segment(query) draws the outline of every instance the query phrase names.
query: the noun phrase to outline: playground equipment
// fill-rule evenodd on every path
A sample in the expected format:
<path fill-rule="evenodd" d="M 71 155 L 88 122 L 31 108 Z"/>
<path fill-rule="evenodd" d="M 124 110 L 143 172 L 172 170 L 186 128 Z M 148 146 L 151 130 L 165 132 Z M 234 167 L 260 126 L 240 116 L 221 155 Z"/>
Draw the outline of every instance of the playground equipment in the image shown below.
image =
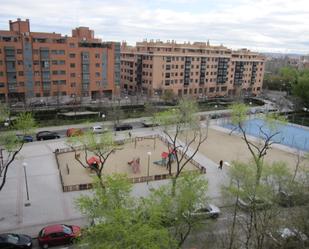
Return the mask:
<path fill-rule="evenodd" d="M 137 158 L 133 158 L 133 160 L 129 162 L 128 161 L 128 166 L 129 164 L 132 168 L 134 174 L 139 173 L 140 173 L 140 159 L 138 156 Z"/>
<path fill-rule="evenodd" d="M 90 169 L 98 168 L 98 166 L 100 163 L 100 161 L 97 157 L 93 156 L 91 157 L 87 160 L 87 164 L 88 164 Z"/>
<path fill-rule="evenodd" d="M 153 163 L 160 166 L 167 166 L 168 161 L 170 160 L 170 163 L 173 163 L 176 159 L 176 155 L 175 157 L 176 151 L 177 150 L 170 148 L 169 147 L 169 152 L 162 152 L 161 155 L 161 160 L 155 161 Z"/>

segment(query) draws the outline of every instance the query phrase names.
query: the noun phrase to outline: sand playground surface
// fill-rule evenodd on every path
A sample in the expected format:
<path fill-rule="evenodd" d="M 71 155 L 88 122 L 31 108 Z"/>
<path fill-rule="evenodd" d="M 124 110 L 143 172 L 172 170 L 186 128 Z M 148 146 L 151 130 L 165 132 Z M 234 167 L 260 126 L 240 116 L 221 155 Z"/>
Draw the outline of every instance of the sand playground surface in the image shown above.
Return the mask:
<path fill-rule="evenodd" d="M 162 142 L 158 137 L 154 139 L 145 139 L 136 142 L 136 149 L 135 146 L 135 141 L 123 144 L 113 153 L 109 157 L 106 162 L 103 170 L 103 174 L 108 174 L 118 173 L 127 174 L 129 178 L 137 178 L 142 179 L 139 181 L 145 181 L 148 174 L 148 157 L 149 159 L 149 176 L 156 176 L 155 179 L 163 179 L 165 178 L 160 176 L 169 174 L 165 165 L 159 165 L 162 159 L 162 152 L 168 152 L 167 145 Z M 86 185 L 91 184 L 93 180 L 92 177 L 96 175 L 91 169 L 82 167 L 79 162 L 74 158 L 74 152 L 68 152 L 56 154 L 63 185 L 64 187 L 69 186 Z M 190 162 L 185 166 L 184 171 L 200 170 Z M 81 186 L 77 187 L 67 188 L 67 191 L 73 190 L 86 189 L 91 187 L 89 186 Z M 83 151 L 79 151 L 80 159 L 85 163 L 85 155 Z M 172 173 L 176 171 L 176 164 L 175 161 L 172 165 Z M 135 165 L 134 164 L 139 157 L 139 166 Z M 88 155 L 88 159 L 93 155 L 89 153 Z M 151 155 L 147 154 L 151 151 Z M 155 164 L 156 160 L 159 164 Z M 129 162 L 132 162 L 130 166 Z"/>
<path fill-rule="evenodd" d="M 239 135 L 233 133 L 232 135 L 210 128 L 208 130 L 208 137 L 206 141 L 200 146 L 199 152 L 203 154 L 214 162 L 219 164 L 220 160 L 231 163 L 231 162 L 236 160 L 246 162 L 252 159 L 251 155 L 247 146 L 243 140 Z M 297 155 L 275 148 L 271 148 L 267 153 L 265 157 L 265 162 L 270 163 L 281 161 L 285 162 L 292 171 L 294 169 L 297 161 Z M 181 140 L 184 141 L 186 136 L 184 132 L 180 137 Z M 303 164 L 309 164 L 308 160 L 301 163 Z M 193 136 L 190 131 L 188 137 Z M 196 146 L 196 142 L 195 144 L 192 146 Z"/>
<path fill-rule="evenodd" d="M 160 162 L 162 159 L 162 152 L 168 152 L 167 145 L 161 141 L 158 137 L 154 138 L 142 138 L 135 143 L 134 139 L 130 142 L 121 145 L 119 149 L 108 158 L 103 170 L 103 174 L 123 173 L 128 175 L 128 178 L 133 179 L 133 182 L 143 182 L 149 180 L 159 180 L 168 178 L 168 171 L 165 165 L 154 164 L 155 161 Z M 236 134 L 229 134 L 209 127 L 207 140 L 200 146 L 199 152 L 214 162 L 219 164 L 220 160 L 230 163 L 236 160 L 246 162 L 252 159 L 246 144 L 240 136 Z M 78 190 L 91 188 L 92 177 L 96 174 L 88 168 L 83 168 L 74 157 L 74 152 L 60 153 L 56 155 L 57 159 L 64 191 Z M 266 163 L 271 163 L 281 161 L 286 163 L 291 170 L 294 170 L 297 162 L 297 155 L 290 152 L 284 151 L 274 147 L 269 149 L 265 157 Z M 191 161 L 185 166 L 184 171 L 199 171 L 198 167 L 194 165 L 195 161 Z M 182 142 L 186 142 L 186 137 L 190 138 L 194 135 L 189 130 L 187 135 L 185 131 L 178 137 Z M 84 152 L 80 151 L 80 158 L 85 161 L 84 156 Z M 175 172 L 176 163 L 172 163 L 172 173 Z M 302 160 L 301 165 L 309 164 L 308 160 Z M 193 142 L 192 147 L 194 148 L 197 144 Z M 136 160 L 138 160 L 138 166 L 135 165 Z M 149 174 L 148 171 L 148 158 L 149 160 Z M 89 153 L 88 158 L 92 156 Z M 206 166 L 206 174 L 207 172 L 207 164 Z M 148 155 L 150 151 L 151 155 Z"/>

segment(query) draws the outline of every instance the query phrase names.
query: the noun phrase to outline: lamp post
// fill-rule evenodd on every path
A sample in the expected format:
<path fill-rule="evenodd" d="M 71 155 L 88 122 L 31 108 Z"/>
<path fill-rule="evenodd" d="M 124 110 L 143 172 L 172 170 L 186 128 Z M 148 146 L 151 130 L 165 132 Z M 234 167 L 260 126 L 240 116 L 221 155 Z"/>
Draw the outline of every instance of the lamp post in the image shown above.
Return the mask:
<path fill-rule="evenodd" d="M 217 122 L 217 111 L 218 105 L 213 106 L 215 107 L 215 114 L 216 124 Z"/>
<path fill-rule="evenodd" d="M 25 162 L 23 162 L 22 165 L 23 165 L 25 180 L 26 189 L 27 199 L 27 203 L 26 201 L 25 206 L 30 206 L 29 192 L 28 187 L 27 175 L 26 168 L 28 164 Z"/>
<path fill-rule="evenodd" d="M 147 173 L 147 184 L 148 186 L 149 178 L 149 174 L 150 162 L 150 158 L 152 153 L 149 151 L 148 153 L 147 151 L 148 158 Z"/>

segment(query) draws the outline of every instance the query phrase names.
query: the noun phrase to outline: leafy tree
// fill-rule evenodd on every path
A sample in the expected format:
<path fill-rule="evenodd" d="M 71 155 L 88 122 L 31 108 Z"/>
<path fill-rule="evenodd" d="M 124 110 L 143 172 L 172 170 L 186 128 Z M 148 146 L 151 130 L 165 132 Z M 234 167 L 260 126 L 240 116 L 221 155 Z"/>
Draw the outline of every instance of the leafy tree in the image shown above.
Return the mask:
<path fill-rule="evenodd" d="M 0 138 L 0 149 L 1 157 L 3 157 L 0 162 L 0 191 L 2 190 L 6 182 L 7 173 L 9 168 L 12 164 L 18 154 L 22 150 L 25 140 L 24 142 L 23 136 L 32 134 L 35 127 L 35 121 L 30 113 L 20 113 L 15 122 L 13 128 L 17 130 L 21 136 L 21 138 L 17 137 L 14 131 L 10 131 L 1 133 Z M 9 111 L 6 107 L 0 106 L 0 113 L 3 114 L 9 115 Z M 2 116 L 2 114 L 0 119 L 4 119 L 8 116 Z"/>
<path fill-rule="evenodd" d="M 67 142 L 74 152 L 75 158 L 83 168 L 91 168 L 95 172 L 97 177 L 103 188 L 104 188 L 104 185 L 102 176 L 102 172 L 106 162 L 111 154 L 115 152 L 117 145 L 114 140 L 114 138 L 111 132 L 106 132 L 98 135 L 90 131 L 89 131 L 79 136 L 74 136 L 69 138 Z M 98 159 L 94 165 L 89 165 L 88 160 L 94 156 Z M 83 152 L 83 158 L 81 158 L 81 152 Z"/>
<path fill-rule="evenodd" d="M 193 215 L 194 212 L 200 207 L 205 207 L 206 202 L 207 181 L 197 173 L 183 173 L 179 179 L 178 187 L 175 190 L 174 196 L 170 194 L 174 187 L 172 183 L 165 185 L 151 193 L 151 194 L 144 202 L 144 210 L 153 215 L 148 215 L 150 222 L 158 226 L 162 225 L 168 228 L 171 235 L 177 242 L 179 247 L 181 247 L 193 229 L 199 226 L 203 220 L 200 218 Z"/>
<path fill-rule="evenodd" d="M 198 110 L 197 103 L 189 100 L 181 100 L 178 105 L 173 109 L 168 110 L 158 113 L 156 116 L 157 123 L 160 123 L 163 133 L 167 136 L 169 143 L 170 147 L 176 151 L 175 155 L 176 171 L 173 175 L 172 172 L 172 162 L 171 158 L 168 158 L 168 164 L 169 173 L 172 177 L 173 182 L 173 186 L 175 187 L 177 179 L 180 175 L 185 167 L 192 159 L 198 151 L 201 144 L 206 141 L 207 137 L 207 131 L 201 127 L 200 121 L 198 116 L 194 115 Z M 185 144 L 178 141 L 179 136 L 189 130 L 193 132 L 193 136 L 188 139 Z M 190 155 L 186 157 L 184 156 L 188 154 L 189 149 L 190 151 Z M 194 147 L 192 146 L 194 143 L 198 144 Z"/>
<path fill-rule="evenodd" d="M 77 199 L 77 204 L 81 211 L 91 219 L 96 218 L 99 222 L 93 226 L 88 228 L 85 232 L 79 243 L 87 248 L 102 249 L 108 248 L 113 249 L 132 249 L 130 248 L 141 249 L 147 248 L 154 249 L 174 249 L 176 245 L 174 240 L 169 236 L 169 232 L 165 227 L 154 225 L 149 217 L 140 214 L 145 213 L 141 208 L 139 200 L 131 196 L 132 185 L 125 175 L 115 175 L 109 176 L 104 176 L 105 188 L 101 188 L 100 183 L 97 179 L 94 184 L 93 195 L 85 195 Z"/>
<path fill-rule="evenodd" d="M 293 85 L 293 94 L 297 96 L 302 100 L 305 105 L 305 106 L 309 107 L 309 74 L 305 73 L 303 73 L 298 79 L 297 83 Z"/>

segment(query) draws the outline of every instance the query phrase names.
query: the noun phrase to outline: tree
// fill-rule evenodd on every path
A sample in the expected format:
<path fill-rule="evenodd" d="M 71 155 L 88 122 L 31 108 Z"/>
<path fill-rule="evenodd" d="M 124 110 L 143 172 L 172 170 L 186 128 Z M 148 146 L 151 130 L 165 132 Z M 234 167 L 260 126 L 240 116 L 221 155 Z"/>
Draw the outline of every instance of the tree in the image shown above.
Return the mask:
<path fill-rule="evenodd" d="M 106 162 L 111 154 L 115 152 L 117 145 L 114 140 L 114 138 L 111 132 L 105 132 L 98 135 L 90 131 L 89 131 L 79 136 L 74 136 L 69 138 L 67 142 L 74 152 L 75 158 L 83 168 L 91 168 L 95 172 L 97 177 L 103 188 L 104 188 L 104 185 L 102 176 L 102 172 L 104 168 Z M 91 156 L 96 158 L 93 164 L 88 163 Z M 81 158 L 81 152 L 83 152 L 83 158 Z M 81 149 L 77 148 L 77 146 L 81 146 Z"/>
<path fill-rule="evenodd" d="M 171 236 L 176 240 L 179 248 L 181 247 L 193 229 L 194 229 L 200 225 L 203 218 L 194 216 L 194 211 L 200 207 L 205 207 L 206 201 L 207 181 L 197 173 L 183 173 L 179 179 L 179 183 L 177 189 L 176 187 L 174 195 L 170 194 L 174 186 L 172 183 L 167 184 L 152 192 L 150 196 L 144 200 L 144 210 L 153 215 L 145 215 L 152 218 L 148 219 L 154 224 L 163 226 L 168 228 Z"/>
<path fill-rule="evenodd" d="M 303 102 L 305 106 L 309 107 L 309 73 L 303 73 L 303 74 L 299 76 L 297 83 L 293 85 L 293 94 L 299 97 Z"/>
<path fill-rule="evenodd" d="M 147 101 L 144 105 L 145 112 L 147 116 L 150 116 L 150 121 L 153 127 L 155 125 L 156 119 L 155 121 L 156 117 L 156 113 L 158 112 L 158 109 L 156 105 L 155 106 L 153 102 Z"/>
<path fill-rule="evenodd" d="M 12 164 L 16 158 L 17 154 L 22 150 L 25 140 L 24 142 L 23 136 L 32 134 L 35 127 L 35 121 L 30 113 L 22 113 L 16 118 L 13 128 L 17 130 L 22 137 L 17 137 L 14 131 L 10 131 L 1 133 L 0 138 L 0 191 L 2 190 L 6 182 L 7 173 L 9 168 Z M 5 113 L 9 116 L 9 112 L 4 106 L 4 111 L 0 105 L 0 113 Z M 2 119 L 8 117 L 0 115 Z"/>
<path fill-rule="evenodd" d="M 174 90 L 167 89 L 169 90 L 165 90 L 163 93 L 162 98 L 165 102 L 170 103 L 172 103 L 174 101 L 175 95 L 173 91 Z"/>
<path fill-rule="evenodd" d="M 93 190 L 93 196 L 86 195 L 77 199 L 77 204 L 82 213 L 86 215 L 92 220 L 97 219 L 98 223 L 86 229 L 79 243 L 83 245 L 88 245 L 87 248 L 100 249 L 104 249 L 108 248 L 112 249 L 132 249 L 130 248 L 141 249 L 147 248 L 154 249 L 175 249 L 175 241 L 170 237 L 167 229 L 162 226 L 158 226 L 151 222 L 152 219 L 141 214 L 146 213 L 142 209 L 141 201 L 131 196 L 132 185 L 128 180 L 126 175 L 115 175 L 109 176 L 104 176 L 105 188 L 101 188 L 100 183 L 96 179 Z"/>
<path fill-rule="evenodd" d="M 181 100 L 178 105 L 173 109 L 161 112 L 156 115 L 156 122 L 160 124 L 163 130 L 163 133 L 167 136 L 169 145 L 175 152 L 176 173 L 172 174 L 172 161 L 170 157 L 168 159 L 168 167 L 170 176 L 172 176 L 173 183 L 174 189 L 176 184 L 177 179 L 180 175 L 185 167 L 192 159 L 198 151 L 201 144 L 206 141 L 207 137 L 207 128 L 206 130 L 202 128 L 200 122 L 199 117 L 195 114 L 198 110 L 197 103 L 189 100 Z M 179 136 L 189 130 L 193 132 L 193 136 L 188 139 L 185 144 L 178 141 Z M 198 144 L 194 147 L 194 143 Z M 190 154 L 188 153 L 190 150 Z"/>
<path fill-rule="evenodd" d="M 246 210 L 247 215 L 237 220 L 233 219 L 232 227 L 234 230 L 232 235 L 229 239 L 230 242 L 228 248 L 238 248 L 242 243 L 245 248 L 254 248 L 258 249 L 267 248 L 267 245 L 269 234 L 274 233 L 280 226 L 282 213 L 278 207 L 279 200 L 278 198 L 278 194 L 281 189 L 288 189 L 292 181 L 292 175 L 284 162 L 276 162 L 270 165 L 264 165 L 264 169 L 260 177 L 260 181 L 258 187 L 255 183 L 255 179 L 257 178 L 257 172 L 255 169 L 255 162 L 253 161 L 245 163 L 241 162 L 233 162 L 230 171 L 231 182 L 227 190 L 230 195 L 236 199 L 234 206 L 235 208 L 234 219 L 238 213 L 237 208 L 240 200 L 247 203 Z M 235 230 L 239 230 L 238 237 L 235 238 Z M 240 233 L 244 236 L 239 236 Z"/>
<path fill-rule="evenodd" d="M 274 199 L 273 194 L 278 192 L 278 188 L 280 188 L 279 177 L 274 177 L 274 174 L 268 177 L 270 166 L 265 167 L 264 158 L 268 151 L 274 143 L 274 137 L 280 133 L 278 124 L 282 124 L 286 121 L 275 114 L 270 114 L 266 115 L 264 124 L 259 126 L 260 134 L 260 143 L 252 142 L 249 138 L 245 127 L 245 123 L 247 119 L 248 107 L 243 104 L 235 104 L 231 106 L 232 112 L 232 122 L 235 126 L 235 129 L 231 131 L 238 130 L 252 157 L 252 161 L 248 163 L 244 163 L 238 162 L 234 163 L 235 167 L 235 171 L 231 170 L 233 186 L 236 183 L 237 188 L 233 187 L 229 190 L 236 198 L 235 206 L 238 202 L 238 198 L 245 198 L 250 201 L 249 218 L 245 219 L 245 223 L 242 227 L 245 229 L 246 237 L 244 244 L 246 249 L 253 248 L 262 249 L 265 241 L 265 230 L 271 225 L 270 221 L 272 216 L 276 213 L 277 209 L 272 210 L 273 205 L 270 205 L 271 208 L 267 209 L 266 211 L 260 212 L 259 202 L 262 200 L 265 204 Z M 288 175 L 286 170 L 285 170 L 275 164 L 273 166 L 274 173 L 277 169 L 277 174 Z M 234 238 L 230 238 L 229 249 L 233 248 Z M 275 190 L 271 188 L 270 184 L 274 184 L 277 189 Z M 235 223 L 233 223 L 233 232 L 235 228 Z M 235 217 L 237 212 L 234 212 L 234 219 Z"/>
<path fill-rule="evenodd" d="M 120 102 L 118 103 L 120 104 L 113 103 L 113 104 L 110 111 L 108 113 L 109 117 L 113 120 L 115 126 L 119 124 L 121 118 L 124 114 L 123 110 L 121 109 Z"/>

